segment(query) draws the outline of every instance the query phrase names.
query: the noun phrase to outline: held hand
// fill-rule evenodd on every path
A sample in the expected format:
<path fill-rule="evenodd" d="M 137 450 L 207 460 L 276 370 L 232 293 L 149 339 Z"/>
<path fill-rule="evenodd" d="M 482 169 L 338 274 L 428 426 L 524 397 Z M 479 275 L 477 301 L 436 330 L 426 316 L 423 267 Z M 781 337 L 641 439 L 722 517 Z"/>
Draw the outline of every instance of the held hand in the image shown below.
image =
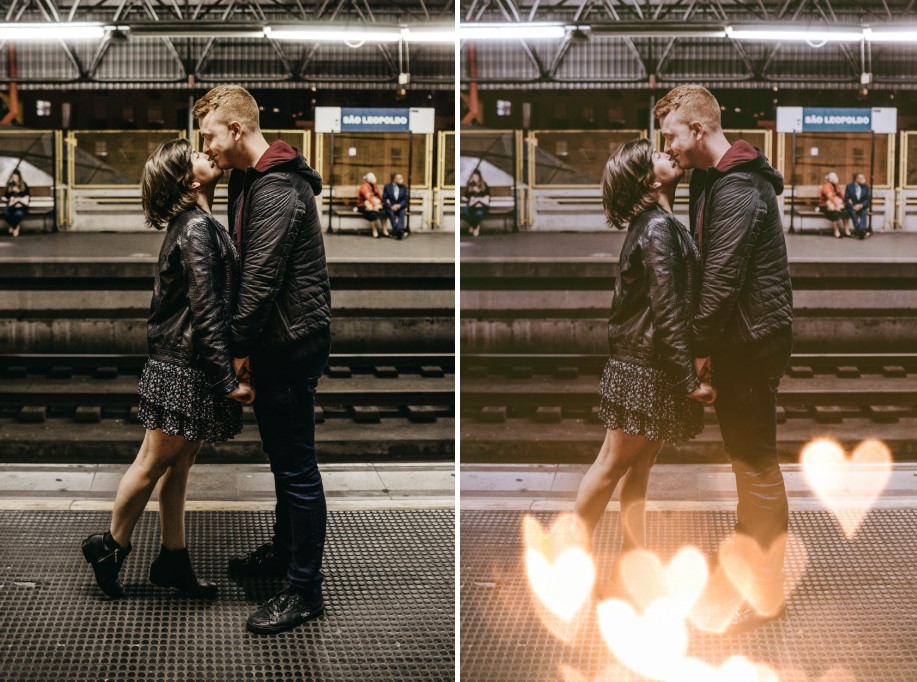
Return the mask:
<path fill-rule="evenodd" d="M 689 394 L 689 397 L 702 403 L 705 405 L 710 405 L 714 403 L 716 399 L 716 391 L 710 384 L 702 382 L 699 387 Z"/>
<path fill-rule="evenodd" d="M 228 394 L 230 398 L 244 405 L 251 405 L 255 398 L 255 392 L 249 384 L 245 383 L 240 383 L 237 388 Z"/>
<path fill-rule="evenodd" d="M 695 371 L 699 379 L 703 382 L 712 383 L 712 367 L 709 356 L 702 358 L 695 358 L 694 363 L 695 367 Z"/>
<path fill-rule="evenodd" d="M 240 382 L 251 384 L 251 380 L 252 376 L 250 359 L 247 357 L 243 358 L 233 358 L 233 366 L 236 376 Z"/>
<path fill-rule="evenodd" d="M 395 204 L 391 206 L 391 208 L 393 211 L 397 211 L 401 209 L 401 205 L 399 204 Z"/>

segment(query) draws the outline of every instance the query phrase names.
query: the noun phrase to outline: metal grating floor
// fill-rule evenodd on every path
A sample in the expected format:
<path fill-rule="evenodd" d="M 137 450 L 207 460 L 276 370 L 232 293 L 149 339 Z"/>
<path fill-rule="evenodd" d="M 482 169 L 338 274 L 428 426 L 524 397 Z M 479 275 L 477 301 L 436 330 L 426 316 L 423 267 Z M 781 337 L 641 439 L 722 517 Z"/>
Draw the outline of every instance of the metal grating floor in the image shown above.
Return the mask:
<path fill-rule="evenodd" d="M 240 554 L 271 537 L 271 512 L 190 512 L 186 515 L 189 544 L 197 574 L 218 582 L 221 597 L 213 604 L 196 602 L 150 584 L 145 575 L 159 548 L 158 514 L 144 513 L 133 537 L 134 549 L 121 573 L 127 597 L 109 602 L 98 589 L 78 547 L 85 536 L 106 527 L 108 512 L 38 511 L 0 512 L 0 680 L 216 680 L 454 680 L 455 671 L 454 511 L 330 511 L 324 568 L 326 616 L 274 637 L 255 636 L 244 629 L 247 616 L 282 585 L 280 581 L 253 581 L 239 585 L 225 576 L 228 557 Z"/>
<path fill-rule="evenodd" d="M 788 617 L 749 633 L 730 637 L 705 635 L 691 629 L 689 653 L 717 665 L 739 653 L 779 671 L 781 682 L 832 682 L 851 679 L 829 671 L 840 666 L 858 682 L 912 682 L 917 679 L 917 593 L 914 580 L 917 573 L 917 509 L 873 509 L 852 541 L 848 541 L 829 511 L 792 511 L 790 529 L 804 544 L 809 558 L 800 582 L 787 601 Z M 564 679 L 564 667 L 581 673 L 569 679 L 596 680 L 643 680 L 616 662 L 597 630 L 594 609 L 572 645 L 554 638 L 538 618 L 526 580 L 521 540 L 522 512 L 468 510 L 461 513 L 461 680 L 553 682 Z M 682 544 L 695 544 L 710 557 L 732 530 L 735 515 L 731 512 L 659 511 L 647 515 L 649 543 L 667 561 Z M 598 527 L 595 538 L 599 576 L 607 572 L 620 541 L 617 513 L 609 512 Z M 555 514 L 536 512 L 533 516 L 547 527 Z M 806 560 L 788 553 L 787 563 Z"/>

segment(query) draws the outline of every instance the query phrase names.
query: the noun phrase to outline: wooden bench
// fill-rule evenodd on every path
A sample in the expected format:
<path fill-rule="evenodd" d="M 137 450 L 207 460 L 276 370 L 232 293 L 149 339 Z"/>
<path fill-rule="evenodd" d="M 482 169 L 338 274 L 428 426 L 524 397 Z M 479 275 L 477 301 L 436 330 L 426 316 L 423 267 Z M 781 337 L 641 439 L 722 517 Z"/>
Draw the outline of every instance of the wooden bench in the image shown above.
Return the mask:
<path fill-rule="evenodd" d="M 328 232 L 339 231 L 343 230 L 343 224 L 345 219 L 354 218 L 359 219 L 361 225 L 356 230 L 369 229 L 369 224 L 358 210 L 356 197 L 336 197 L 331 199 L 332 213 L 332 222 L 337 219 L 337 225 L 330 224 Z"/>
<path fill-rule="evenodd" d="M 357 198 L 353 196 L 331 198 L 333 219 L 337 219 L 337 224 L 329 232 L 340 231 L 343 227 L 343 220 L 352 218 L 357 219 L 361 222 L 355 229 L 360 232 L 364 231 L 369 232 L 371 229 L 369 223 L 357 209 Z M 417 207 L 422 216 L 423 210 L 423 198 L 412 196 L 407 209 L 407 216 L 411 215 L 413 207 Z M 389 230 L 388 217 L 383 208 L 381 219 L 385 230 Z M 327 216 L 327 204 L 322 212 Z"/>
<path fill-rule="evenodd" d="M 809 229 L 826 230 L 831 230 L 831 223 L 819 208 L 820 186 L 798 186 L 792 196 L 791 223 L 793 232 Z M 788 191 L 783 194 L 784 206 L 788 208 L 791 204 L 791 195 Z M 802 219 L 815 219 L 819 221 L 817 226 L 805 225 Z"/>

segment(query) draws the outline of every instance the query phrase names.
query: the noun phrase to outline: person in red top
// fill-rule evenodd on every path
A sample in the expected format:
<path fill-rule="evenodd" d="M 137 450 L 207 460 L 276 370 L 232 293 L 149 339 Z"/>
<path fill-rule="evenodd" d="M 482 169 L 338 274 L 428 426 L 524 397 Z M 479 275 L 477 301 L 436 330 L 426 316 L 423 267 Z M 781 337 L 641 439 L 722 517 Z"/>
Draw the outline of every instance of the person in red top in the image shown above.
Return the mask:
<path fill-rule="evenodd" d="M 846 237 L 852 236 L 849 227 L 846 223 L 846 214 L 843 196 L 838 183 L 838 177 L 833 171 L 825 175 L 825 182 L 821 188 L 819 198 L 819 210 L 831 221 L 835 238 L 841 238 L 840 228 L 844 228 Z"/>
<path fill-rule="evenodd" d="M 390 233 L 383 223 L 384 210 L 381 196 L 374 173 L 370 172 L 363 177 L 363 181 L 360 187 L 357 204 L 357 208 L 363 216 L 370 224 L 372 231 L 372 238 L 379 239 L 379 230 L 382 230 L 385 237 L 391 237 Z"/>

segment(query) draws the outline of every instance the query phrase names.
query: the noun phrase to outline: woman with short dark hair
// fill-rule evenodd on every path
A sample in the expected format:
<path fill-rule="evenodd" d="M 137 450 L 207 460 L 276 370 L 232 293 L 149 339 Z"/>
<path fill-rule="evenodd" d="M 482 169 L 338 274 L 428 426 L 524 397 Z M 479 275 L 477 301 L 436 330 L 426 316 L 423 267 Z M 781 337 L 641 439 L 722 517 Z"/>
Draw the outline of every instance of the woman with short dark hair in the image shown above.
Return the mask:
<path fill-rule="evenodd" d="M 7 203 L 3 210 L 2 214 L 5 220 L 9 225 L 9 234 L 14 237 L 19 237 L 21 222 L 28 213 L 30 201 L 30 188 L 23 178 L 18 168 L 12 172 L 7 184 L 4 198 Z"/>
<path fill-rule="evenodd" d="M 97 585 L 113 599 L 124 595 L 118 574 L 132 547 L 129 538 L 158 481 L 162 547 L 149 572 L 150 581 L 160 586 L 174 588 L 192 597 L 215 598 L 216 585 L 196 578 L 185 543 L 184 506 L 188 473 L 203 442 L 227 441 L 242 429 L 242 404 L 251 404 L 255 395 L 249 384 L 236 378 L 229 349 L 229 326 L 235 304 L 238 277 L 237 254 L 227 231 L 210 214 L 215 187 L 223 173 L 212 158 L 193 150 L 187 139 L 165 142 L 148 158 L 141 177 L 142 202 L 147 224 L 156 229 L 167 229 L 158 260 L 148 326 L 149 357 L 141 377 L 139 419 L 147 429 L 137 457 L 122 478 L 118 488 L 109 531 L 88 536 L 82 544 L 83 554 L 94 570 Z"/>
<path fill-rule="evenodd" d="M 649 140 L 642 139 L 624 143 L 607 161 L 603 177 L 603 204 L 609 226 L 628 230 L 621 252 L 608 328 L 609 356 L 601 381 L 600 416 L 607 430 L 603 445 L 579 487 L 574 511 L 590 539 L 620 479 L 624 479 L 620 497 L 624 551 L 646 546 L 644 514 L 649 472 L 663 443 L 687 441 L 702 431 L 703 405 L 715 401 L 715 390 L 696 375 L 689 335 L 699 284 L 699 255 L 689 232 L 673 215 L 675 189 L 684 172 L 666 153 L 655 150 Z"/>

